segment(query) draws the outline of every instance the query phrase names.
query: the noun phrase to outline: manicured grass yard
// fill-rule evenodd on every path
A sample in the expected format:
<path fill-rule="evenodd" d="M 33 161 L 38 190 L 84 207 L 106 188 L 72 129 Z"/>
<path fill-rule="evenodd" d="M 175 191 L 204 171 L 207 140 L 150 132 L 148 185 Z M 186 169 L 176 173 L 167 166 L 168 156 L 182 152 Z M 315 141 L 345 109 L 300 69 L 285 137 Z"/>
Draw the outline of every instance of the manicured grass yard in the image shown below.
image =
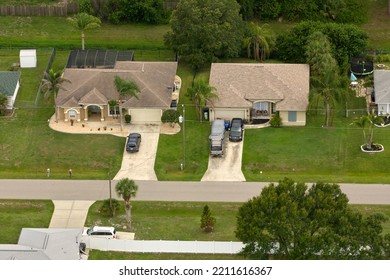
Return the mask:
<path fill-rule="evenodd" d="M 18 241 L 20 233 L 22 228 L 48 228 L 54 208 L 52 201 L 42 200 L 35 200 L 31 201 L 23 200 L 0 200 L 0 223 L 1 227 L 0 236 L 0 244 L 16 244 Z"/>
<path fill-rule="evenodd" d="M 135 232 L 135 239 L 140 240 L 202 240 L 206 241 L 210 240 L 237 241 L 234 233 L 236 221 L 236 215 L 241 203 L 224 203 L 182 202 L 166 202 L 132 201 L 132 221 Z M 99 225 L 114 225 L 118 231 L 127 231 L 126 227 L 126 218 L 122 200 L 121 206 L 116 216 L 112 218 L 101 215 L 99 211 L 102 202 L 98 201 L 93 204 L 89 211 L 86 222 L 86 226 Z M 209 234 L 204 234 L 200 228 L 200 220 L 203 208 L 207 204 L 216 220 L 215 232 Z"/>
<path fill-rule="evenodd" d="M 245 130 L 245 142 L 243 154 L 243 171 L 247 179 L 251 181 L 277 181 L 281 178 L 288 177 L 305 182 L 315 182 L 319 181 L 330 182 L 344 182 L 383 183 L 390 183 L 389 168 L 390 151 L 385 148 L 385 152 L 374 154 L 361 153 L 360 146 L 363 142 L 362 129 L 350 125 L 353 119 L 341 119 L 334 127 L 324 128 L 317 122 L 309 122 L 306 127 L 297 127 L 269 128 L 253 130 L 249 129 Z M 390 147 L 390 128 L 376 128 L 373 139 L 386 147 Z M 263 173 L 260 179 L 260 169 Z"/>
<path fill-rule="evenodd" d="M 75 179 L 106 179 L 111 169 L 111 178 L 119 168 L 121 163 L 125 138 L 106 135 L 77 135 L 60 133 L 52 130 L 48 127 L 47 120 L 54 114 L 53 99 L 46 101 L 41 97 L 37 109 L 34 109 L 34 103 L 42 76 L 51 52 L 49 49 L 38 49 L 38 68 L 21 68 L 21 87 L 17 97 L 15 114 L 14 118 L 0 118 L 0 130 L 4 132 L 0 134 L 0 178 L 46 178 L 46 168 L 50 167 L 52 171 L 52 178 L 56 179 L 68 177 L 67 169 L 72 168 Z M 8 50 L 2 49 L 0 53 L 0 70 L 8 70 L 12 63 L 19 61 L 19 50 Z M 54 68 L 61 69 L 65 63 L 67 56 L 67 52 L 59 52 Z"/>
<path fill-rule="evenodd" d="M 60 49 L 81 48 L 81 33 L 73 28 L 67 21 L 65 17 L 16 17 L 4 16 L 0 18 L 0 25 L 2 28 L 0 39 L 0 45 L 3 47 L 11 46 L 24 47 L 55 47 Z M 91 48 L 134 49 L 143 49 L 147 50 L 154 49 L 165 49 L 163 42 L 163 36 L 169 29 L 169 25 L 149 25 L 143 24 L 121 25 L 114 25 L 107 23 L 103 23 L 101 27 L 97 29 L 89 30 L 85 31 L 85 48 Z"/>

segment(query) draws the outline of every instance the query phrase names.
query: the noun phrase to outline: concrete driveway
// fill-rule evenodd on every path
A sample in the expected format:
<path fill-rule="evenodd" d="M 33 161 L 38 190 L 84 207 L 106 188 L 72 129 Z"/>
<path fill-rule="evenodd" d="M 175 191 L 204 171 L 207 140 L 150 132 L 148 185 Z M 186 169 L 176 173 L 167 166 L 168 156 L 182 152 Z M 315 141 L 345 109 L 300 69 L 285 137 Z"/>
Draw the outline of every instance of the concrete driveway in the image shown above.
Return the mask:
<path fill-rule="evenodd" d="M 224 141 L 225 150 L 224 151 L 224 156 L 220 158 L 218 157 L 209 157 L 208 168 L 201 180 L 202 181 L 244 181 L 246 180 L 241 170 L 242 162 L 242 154 L 244 139 L 244 134 L 243 136 L 243 140 L 239 142 L 230 142 L 228 139 L 228 133 L 226 133 Z"/>
<path fill-rule="evenodd" d="M 129 178 L 133 180 L 152 180 L 157 181 L 157 177 L 154 170 L 155 157 L 156 157 L 158 142 L 160 130 L 160 125 L 156 124 L 145 124 L 141 125 L 135 124 L 131 124 L 129 129 L 129 133 L 136 132 L 141 134 L 141 143 L 139 152 L 133 153 L 127 153 L 124 146 L 124 151 L 121 168 L 118 172 L 114 178 L 114 180 L 119 180 L 123 178 Z"/>

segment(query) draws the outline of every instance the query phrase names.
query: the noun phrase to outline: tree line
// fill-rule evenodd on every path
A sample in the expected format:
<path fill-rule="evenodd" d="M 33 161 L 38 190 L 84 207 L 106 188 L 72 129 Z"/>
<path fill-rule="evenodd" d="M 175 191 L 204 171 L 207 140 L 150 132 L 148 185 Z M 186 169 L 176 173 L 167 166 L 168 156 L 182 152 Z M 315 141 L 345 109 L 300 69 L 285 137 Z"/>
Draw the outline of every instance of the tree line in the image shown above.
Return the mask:
<path fill-rule="evenodd" d="M 368 7 L 369 1 L 361 0 L 236 0 L 240 7 L 240 14 L 244 20 L 253 20 L 260 21 L 265 20 L 284 19 L 290 21 L 313 20 L 337 22 L 338 23 L 361 23 L 367 20 L 368 16 Z M 171 9 L 165 7 L 168 1 L 171 7 L 178 5 L 181 2 L 186 2 L 186 0 L 174 0 L 170 1 L 164 0 L 80 0 L 80 12 L 86 12 L 115 24 L 131 22 L 139 22 L 155 24 L 170 22 Z"/>
<path fill-rule="evenodd" d="M 237 0 L 241 7 L 240 12 L 245 20 L 262 20 L 285 19 L 291 21 L 312 20 L 329 21 L 341 23 L 361 23 L 367 20 L 368 16 L 368 7 L 369 1 L 361 0 Z"/>

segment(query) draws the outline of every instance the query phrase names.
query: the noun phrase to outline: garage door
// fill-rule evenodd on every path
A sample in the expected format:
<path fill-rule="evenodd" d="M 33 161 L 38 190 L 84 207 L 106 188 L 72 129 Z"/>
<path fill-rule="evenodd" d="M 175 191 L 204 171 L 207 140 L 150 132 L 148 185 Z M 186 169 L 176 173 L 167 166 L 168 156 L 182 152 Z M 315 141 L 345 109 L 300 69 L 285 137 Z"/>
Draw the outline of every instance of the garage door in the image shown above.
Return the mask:
<path fill-rule="evenodd" d="M 157 123 L 161 122 L 161 109 L 130 109 L 131 121 L 133 123 Z"/>
<path fill-rule="evenodd" d="M 239 118 L 246 119 L 245 114 L 245 109 L 214 109 L 214 118 L 217 119 L 221 119 L 230 120 L 233 118 Z"/>

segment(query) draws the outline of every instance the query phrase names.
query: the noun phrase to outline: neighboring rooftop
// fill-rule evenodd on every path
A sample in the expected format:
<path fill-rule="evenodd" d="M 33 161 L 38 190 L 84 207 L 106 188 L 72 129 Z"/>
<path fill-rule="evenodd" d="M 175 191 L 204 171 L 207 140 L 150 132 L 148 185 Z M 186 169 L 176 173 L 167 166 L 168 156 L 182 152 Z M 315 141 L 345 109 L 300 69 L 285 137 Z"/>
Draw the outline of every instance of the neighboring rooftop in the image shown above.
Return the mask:
<path fill-rule="evenodd" d="M 215 107 L 250 107 L 254 101 L 262 100 L 276 102 L 276 110 L 287 110 L 292 109 L 305 111 L 308 104 L 309 83 L 310 73 L 309 65 L 303 64 L 271 64 L 249 63 L 213 63 L 211 67 L 210 78 L 210 85 L 216 88 L 219 99 L 212 102 Z"/>
<path fill-rule="evenodd" d="M 20 72 L 18 71 L 0 71 L 0 93 L 4 94 L 7 96 L 13 96 L 15 91 L 15 89 L 20 77 Z"/>
<path fill-rule="evenodd" d="M 0 260 L 80 260 L 79 247 L 82 233 L 82 229 L 57 229 L 35 228 L 23 228 L 19 238 L 18 244 L 0 244 Z"/>

